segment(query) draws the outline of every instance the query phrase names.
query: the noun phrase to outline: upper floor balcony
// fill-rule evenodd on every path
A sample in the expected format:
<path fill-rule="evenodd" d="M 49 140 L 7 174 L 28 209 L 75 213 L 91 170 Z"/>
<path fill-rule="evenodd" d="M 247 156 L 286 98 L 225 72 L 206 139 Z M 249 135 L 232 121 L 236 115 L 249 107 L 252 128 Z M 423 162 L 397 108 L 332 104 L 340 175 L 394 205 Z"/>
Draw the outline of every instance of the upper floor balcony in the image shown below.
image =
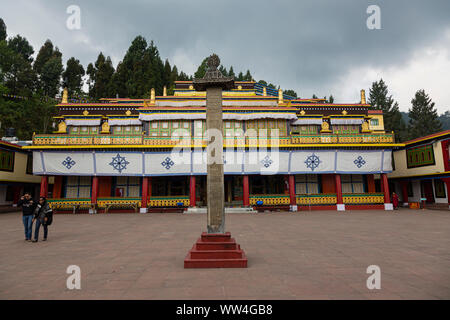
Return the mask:
<path fill-rule="evenodd" d="M 187 136 L 181 137 L 151 136 L 130 134 L 126 135 L 114 134 L 92 134 L 86 135 L 76 134 L 35 134 L 33 137 L 33 147 L 55 148 L 62 147 L 92 147 L 96 148 L 109 147 L 132 147 L 171 148 L 178 146 L 189 147 L 207 146 L 207 142 L 206 137 L 202 136 L 198 137 Z M 278 147 L 297 147 L 317 145 L 326 147 L 335 145 L 339 146 L 352 145 L 391 145 L 395 144 L 394 133 L 377 133 L 363 134 L 321 134 L 301 135 L 281 136 L 276 138 L 266 137 L 224 137 L 224 147 L 257 147 L 261 146 Z"/>

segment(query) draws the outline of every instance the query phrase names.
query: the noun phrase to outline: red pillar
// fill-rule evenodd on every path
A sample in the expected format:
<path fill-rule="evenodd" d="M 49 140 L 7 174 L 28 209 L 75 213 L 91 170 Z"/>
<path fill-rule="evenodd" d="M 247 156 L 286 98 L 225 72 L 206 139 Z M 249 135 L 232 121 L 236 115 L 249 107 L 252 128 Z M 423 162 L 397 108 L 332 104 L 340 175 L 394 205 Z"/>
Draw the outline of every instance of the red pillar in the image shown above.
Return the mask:
<path fill-rule="evenodd" d="M 388 181 L 387 174 L 385 173 L 383 173 L 379 176 L 381 176 L 381 180 L 382 188 L 384 195 L 384 200 L 385 210 L 393 210 L 393 205 L 391 204 L 390 197 Z"/>
<path fill-rule="evenodd" d="M 406 181 L 401 181 L 402 193 L 403 206 L 408 206 L 408 181 L 404 180 Z"/>
<path fill-rule="evenodd" d="M 140 212 L 142 213 L 146 213 L 147 211 L 148 193 L 149 182 L 149 178 L 147 177 L 143 177 L 142 183 L 141 202 L 141 207 Z"/>
<path fill-rule="evenodd" d="M 99 189 L 98 177 L 96 176 L 94 176 L 92 180 L 92 185 L 91 200 L 91 204 L 96 204 L 97 202 L 98 193 Z"/>
<path fill-rule="evenodd" d="M 14 186 L 13 189 L 13 206 L 16 207 L 19 201 L 20 197 L 21 186 Z"/>
<path fill-rule="evenodd" d="M 290 201 L 290 205 L 296 205 L 295 185 L 295 176 L 293 175 L 289 175 L 289 191 Z"/>
<path fill-rule="evenodd" d="M 441 179 L 445 182 L 446 186 L 447 192 L 446 191 L 448 202 L 449 208 L 450 210 L 450 178 L 443 178 L 445 179 Z"/>
<path fill-rule="evenodd" d="M 335 174 L 335 185 L 337 200 L 337 210 L 340 211 L 345 211 L 345 205 L 343 202 L 342 187 L 341 182 L 341 178 L 340 174 Z"/>
<path fill-rule="evenodd" d="M 196 205 L 196 177 L 192 175 L 190 177 L 190 189 L 189 187 L 190 193 L 190 205 L 191 207 L 195 207 Z"/>
<path fill-rule="evenodd" d="M 41 197 L 47 197 L 48 193 L 48 176 L 41 176 L 40 196 Z"/>
<path fill-rule="evenodd" d="M 244 175 L 243 178 L 243 204 L 244 206 L 248 206 L 250 205 L 249 200 L 249 179 L 248 175 Z"/>

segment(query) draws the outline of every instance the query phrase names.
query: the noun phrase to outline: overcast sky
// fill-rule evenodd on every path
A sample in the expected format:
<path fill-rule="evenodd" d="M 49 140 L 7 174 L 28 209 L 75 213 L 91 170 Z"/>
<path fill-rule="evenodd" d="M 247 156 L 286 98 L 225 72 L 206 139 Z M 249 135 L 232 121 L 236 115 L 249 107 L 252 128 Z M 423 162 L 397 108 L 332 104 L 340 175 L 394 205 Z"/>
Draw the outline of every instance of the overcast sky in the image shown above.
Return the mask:
<path fill-rule="evenodd" d="M 359 89 L 369 89 L 372 82 L 383 78 L 403 111 L 407 111 L 416 90 L 424 89 L 436 103 L 439 113 L 450 110 L 450 0 L 305 0 L 277 1 L 229 0 L 225 1 L 205 0 L 111 0 L 107 1 L 55 0 L 1 0 L 1 16 L 6 23 L 9 37 L 19 33 L 28 39 L 37 52 L 47 38 L 62 50 L 64 61 L 74 55 L 86 67 L 89 62 L 94 62 L 100 51 L 112 58 L 114 65 L 121 60 L 134 37 L 142 34 L 148 41 L 154 40 L 163 59 L 167 58 L 181 70 L 192 75 L 203 59 L 215 51 L 225 66 L 233 66 L 235 71 L 250 69 L 255 80 L 263 79 L 287 89 L 294 89 L 302 97 L 308 98 L 315 94 L 321 97 L 333 94 L 336 102 L 359 102 Z M 81 30 L 70 30 L 65 26 L 69 15 L 65 12 L 69 5 L 78 5 L 81 10 Z M 368 5 L 378 5 L 381 10 L 381 30 L 368 30 L 366 21 L 370 14 L 366 13 Z"/>

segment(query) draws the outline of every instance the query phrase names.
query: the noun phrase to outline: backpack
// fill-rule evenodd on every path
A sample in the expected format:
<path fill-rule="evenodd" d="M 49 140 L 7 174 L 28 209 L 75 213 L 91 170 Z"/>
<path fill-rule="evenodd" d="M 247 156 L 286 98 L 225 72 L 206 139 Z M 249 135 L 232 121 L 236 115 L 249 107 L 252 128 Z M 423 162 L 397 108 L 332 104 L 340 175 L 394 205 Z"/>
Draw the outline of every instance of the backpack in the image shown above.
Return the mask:
<path fill-rule="evenodd" d="M 48 226 L 52 224 L 53 218 L 53 211 L 48 211 L 50 212 L 47 212 L 46 216 L 47 218 L 46 225 Z"/>

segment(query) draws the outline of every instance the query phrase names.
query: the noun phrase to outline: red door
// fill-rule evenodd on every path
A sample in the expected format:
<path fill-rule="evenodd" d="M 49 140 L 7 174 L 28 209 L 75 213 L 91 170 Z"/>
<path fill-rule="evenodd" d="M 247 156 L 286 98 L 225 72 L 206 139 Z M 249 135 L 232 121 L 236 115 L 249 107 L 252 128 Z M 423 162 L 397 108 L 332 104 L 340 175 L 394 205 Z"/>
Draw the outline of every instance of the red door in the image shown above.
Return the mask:
<path fill-rule="evenodd" d="M 423 180 L 425 181 L 421 181 L 421 189 L 422 197 L 427 199 L 426 202 L 429 203 L 434 203 L 434 197 L 432 184 L 432 180 Z"/>

